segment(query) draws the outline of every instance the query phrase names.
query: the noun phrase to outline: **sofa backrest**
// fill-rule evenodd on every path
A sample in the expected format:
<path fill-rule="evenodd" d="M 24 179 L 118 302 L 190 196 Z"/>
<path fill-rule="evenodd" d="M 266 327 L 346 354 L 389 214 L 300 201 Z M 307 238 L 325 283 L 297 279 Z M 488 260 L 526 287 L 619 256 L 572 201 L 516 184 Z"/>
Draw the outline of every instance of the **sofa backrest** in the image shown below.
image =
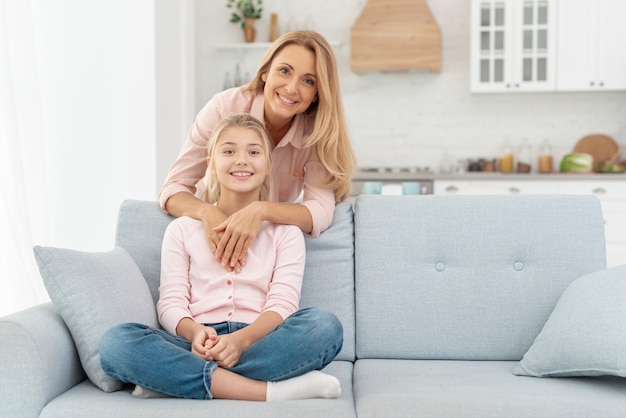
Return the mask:
<path fill-rule="evenodd" d="M 307 256 L 301 301 L 301 308 L 314 306 L 334 312 L 342 322 L 344 329 L 344 346 L 337 359 L 346 360 L 353 360 L 355 356 L 354 263 L 354 227 L 352 207 L 350 203 L 345 202 L 337 204 L 332 225 L 316 239 L 306 237 Z M 161 211 L 157 202 L 132 200 L 126 200 L 120 206 L 116 235 L 116 245 L 125 248 L 133 258 L 148 283 L 155 303 L 158 299 L 158 290 L 160 279 L 161 244 L 166 227 L 173 218 Z"/>
<path fill-rule="evenodd" d="M 599 200 L 592 196 L 539 195 L 475 196 L 380 196 L 368 195 L 358 197 L 355 206 L 355 274 L 356 284 L 357 358 L 449 359 L 464 360 L 520 360 L 542 328 L 564 289 L 577 277 L 605 268 L 605 246 L 603 220 Z"/>

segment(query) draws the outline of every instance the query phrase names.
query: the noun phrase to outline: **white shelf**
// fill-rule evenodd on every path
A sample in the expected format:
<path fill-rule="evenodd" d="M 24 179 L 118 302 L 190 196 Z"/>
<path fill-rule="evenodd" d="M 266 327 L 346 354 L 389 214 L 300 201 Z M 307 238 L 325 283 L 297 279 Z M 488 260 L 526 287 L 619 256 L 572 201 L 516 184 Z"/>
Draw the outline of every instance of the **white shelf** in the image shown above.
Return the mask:
<path fill-rule="evenodd" d="M 215 48 L 219 50 L 256 50 L 260 49 L 265 50 L 269 48 L 272 44 L 271 42 L 251 42 L 249 43 L 243 42 L 239 43 L 231 43 L 221 44 L 215 45 Z M 341 46 L 340 42 L 336 41 L 329 41 L 330 47 L 337 47 Z"/>

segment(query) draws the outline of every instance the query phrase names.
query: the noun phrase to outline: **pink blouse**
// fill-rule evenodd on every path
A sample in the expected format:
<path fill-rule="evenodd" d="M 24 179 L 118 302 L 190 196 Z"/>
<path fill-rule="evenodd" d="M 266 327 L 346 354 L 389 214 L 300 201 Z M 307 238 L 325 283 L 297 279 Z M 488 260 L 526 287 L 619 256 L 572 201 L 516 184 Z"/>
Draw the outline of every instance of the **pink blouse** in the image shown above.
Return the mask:
<path fill-rule="evenodd" d="M 275 224 L 265 221 L 247 253 L 247 262 L 240 273 L 228 272 L 214 257 L 207 241 L 202 221 L 183 216 L 172 221 L 166 229 L 162 247 L 160 296 L 157 305 L 159 321 L 164 328 L 175 335 L 179 320 L 189 316 L 198 323 L 216 323 L 228 321 L 251 323 L 264 311 L 275 311 L 284 319 L 298 310 L 305 263 L 305 242 L 301 230 L 295 226 Z"/>
<path fill-rule="evenodd" d="M 273 151 L 274 161 L 274 182 L 277 193 L 274 197 L 276 202 L 291 203 L 295 202 L 304 190 L 302 204 L 308 208 L 312 216 L 313 226 L 311 236 L 316 237 L 331 225 L 335 207 L 334 191 L 322 185 L 329 173 L 318 160 L 310 148 L 305 148 L 304 143 L 313 130 L 313 118 L 298 113 L 295 117 L 290 129 Z M 264 94 L 252 96 L 248 93 L 244 93 L 241 87 L 236 87 L 217 94 L 201 109 L 189 131 L 181 152 L 169 171 L 168 176 L 161 189 L 159 199 L 161 207 L 165 211 L 165 202 L 173 195 L 179 192 L 188 192 L 200 197 L 205 189 L 205 185 L 207 142 L 216 124 L 223 118 L 236 113 L 249 113 L 264 123 Z"/>

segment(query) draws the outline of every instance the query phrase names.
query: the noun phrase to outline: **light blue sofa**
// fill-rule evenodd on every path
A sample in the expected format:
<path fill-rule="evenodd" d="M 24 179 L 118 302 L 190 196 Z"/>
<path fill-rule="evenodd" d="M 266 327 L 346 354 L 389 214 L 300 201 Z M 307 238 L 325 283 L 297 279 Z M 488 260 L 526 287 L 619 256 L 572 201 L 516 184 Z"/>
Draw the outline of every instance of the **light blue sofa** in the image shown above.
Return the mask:
<path fill-rule="evenodd" d="M 317 239 L 307 239 L 307 261 L 301 306 L 318 306 L 335 312 L 344 325 L 344 347 L 338 358 L 324 371 L 339 377 L 343 391 L 340 398 L 267 403 L 216 400 L 138 399 L 131 396 L 129 388 L 106 394 L 87 379 L 68 328 L 52 302 L 0 318 L 0 417 L 316 417 L 450 417 L 623 416 L 626 410 L 626 379 L 614 376 L 538 378 L 513 374 L 550 316 L 564 291 L 576 279 L 605 269 L 604 229 L 599 202 L 592 196 L 360 196 L 354 205 L 344 202 L 337 205 L 333 225 Z M 127 250 L 143 275 L 156 301 L 159 276 L 160 244 L 163 232 L 171 218 L 162 213 L 155 202 L 125 201 L 121 208 L 115 244 Z"/>

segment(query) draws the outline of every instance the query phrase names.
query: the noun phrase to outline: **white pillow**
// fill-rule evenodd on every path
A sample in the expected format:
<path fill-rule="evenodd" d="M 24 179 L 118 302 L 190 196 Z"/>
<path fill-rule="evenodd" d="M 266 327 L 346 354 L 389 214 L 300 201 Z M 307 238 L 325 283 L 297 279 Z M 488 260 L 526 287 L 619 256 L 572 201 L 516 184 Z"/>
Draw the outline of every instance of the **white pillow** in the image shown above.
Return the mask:
<path fill-rule="evenodd" d="M 578 278 L 565 290 L 542 330 L 513 372 L 517 375 L 540 377 L 590 376 L 609 375 L 626 377 L 626 265 L 600 271 Z"/>
<path fill-rule="evenodd" d="M 154 327 L 158 326 L 156 310 L 149 288 L 140 271 L 129 254 L 123 248 L 117 247 L 108 252 L 96 253 L 81 252 L 67 249 L 35 246 L 34 252 L 46 289 L 71 333 L 77 348 L 81 363 L 90 380 L 104 391 L 109 392 L 121 389 L 123 383 L 105 374 L 101 366 L 98 348 L 102 334 L 111 327 L 120 323 L 137 322 Z"/>

